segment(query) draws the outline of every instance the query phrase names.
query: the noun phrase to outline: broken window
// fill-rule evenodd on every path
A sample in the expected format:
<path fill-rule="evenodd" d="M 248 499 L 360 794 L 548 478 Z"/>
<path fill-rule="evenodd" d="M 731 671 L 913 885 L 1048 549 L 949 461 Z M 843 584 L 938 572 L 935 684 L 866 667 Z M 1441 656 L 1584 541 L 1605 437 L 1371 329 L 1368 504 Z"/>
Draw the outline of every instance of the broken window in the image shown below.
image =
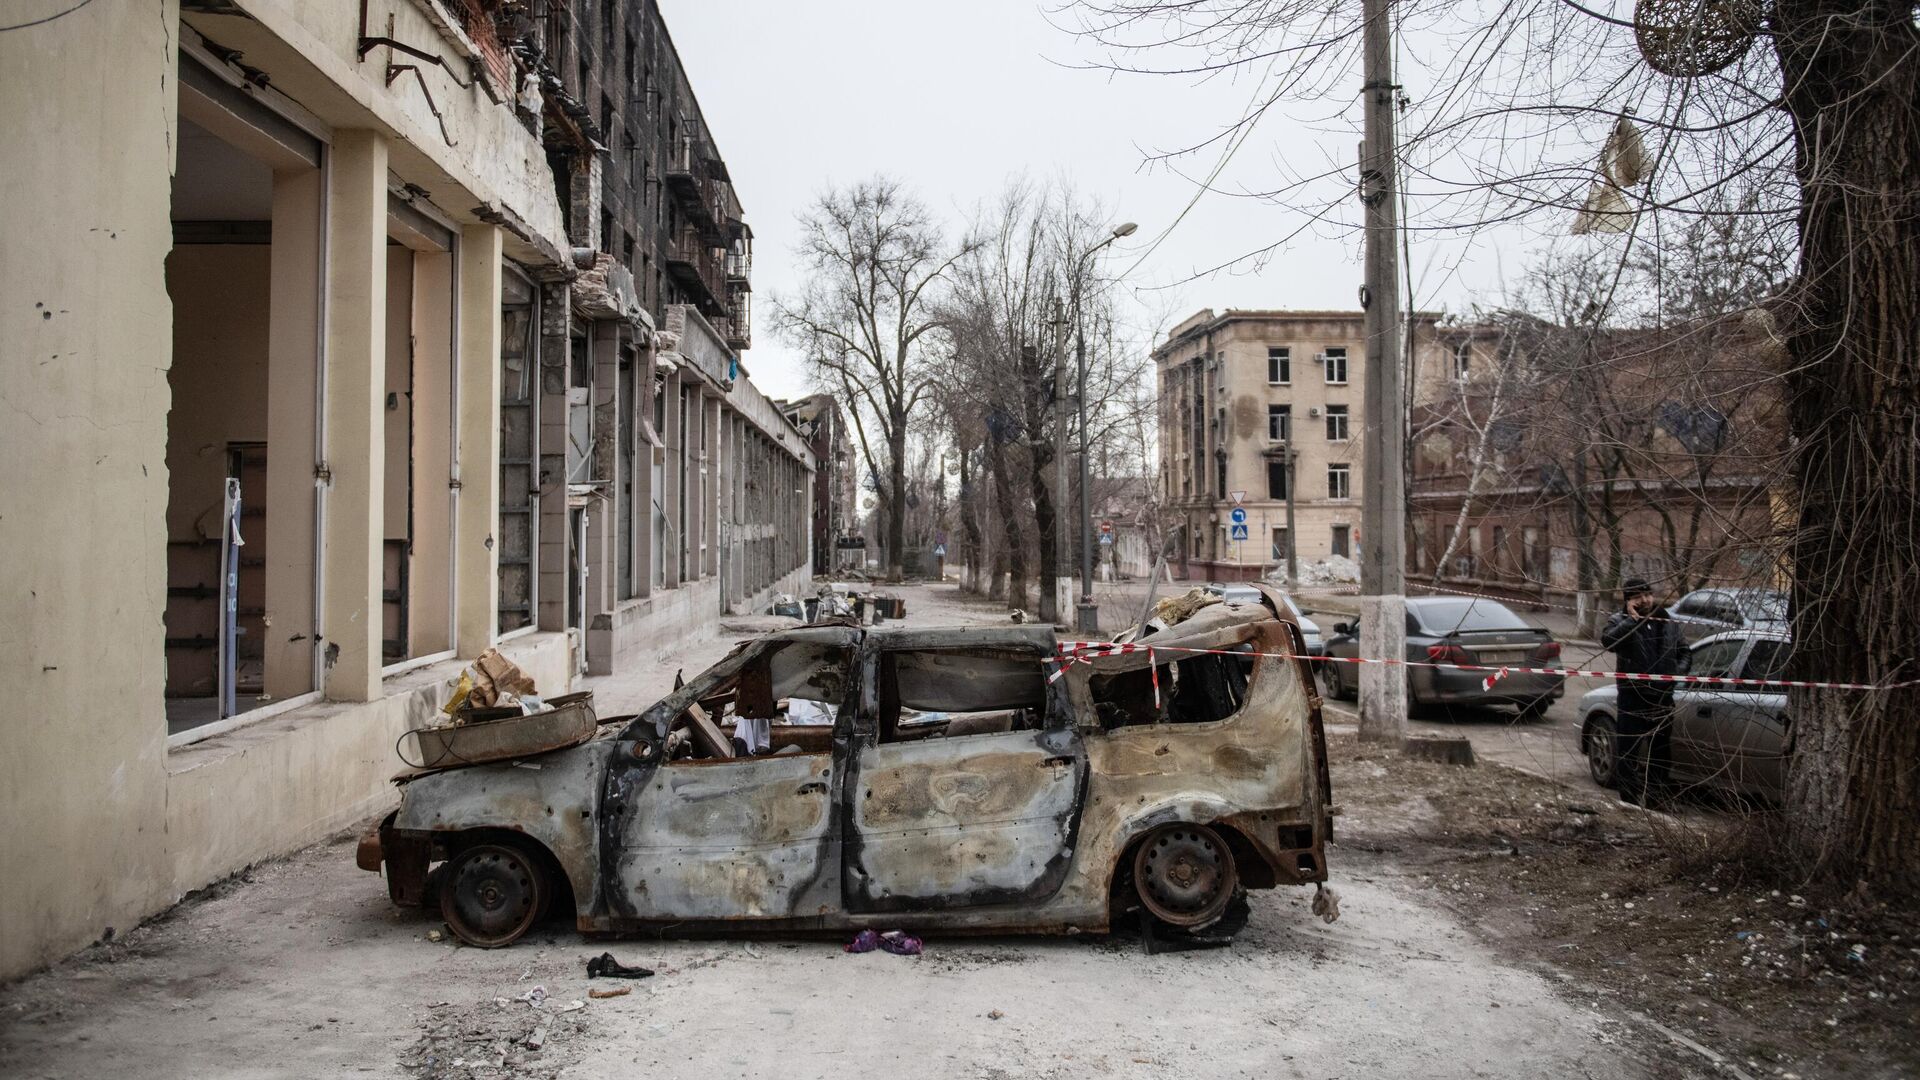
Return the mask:
<path fill-rule="evenodd" d="M 1035 730 L 1045 726 L 1050 697 L 1042 660 L 1028 651 L 956 648 L 889 651 L 882 655 L 879 666 L 877 731 L 881 743 Z"/>
<path fill-rule="evenodd" d="M 730 761 L 771 754 L 829 754 L 839 711 L 845 706 L 855 655 L 848 636 L 836 634 L 820 640 L 780 640 L 767 643 L 748 643 L 670 698 L 663 757 L 671 761 Z"/>
<path fill-rule="evenodd" d="M 533 625 L 537 579 L 533 563 L 538 527 L 538 356 L 538 290 L 516 270 L 508 266 L 502 273 L 500 444 L 500 482 L 497 544 L 498 562 L 498 627 L 502 633 Z"/>
<path fill-rule="evenodd" d="M 315 586 L 318 569 L 315 479 L 323 220 L 321 143 L 272 110 L 273 92 L 243 93 L 190 57 L 180 59 L 177 163 L 170 192 L 173 245 L 164 269 L 173 309 L 172 362 L 165 375 L 171 400 L 165 436 L 168 496 L 165 515 L 164 710 L 170 736 L 268 705 L 302 698 L 317 689 Z"/>

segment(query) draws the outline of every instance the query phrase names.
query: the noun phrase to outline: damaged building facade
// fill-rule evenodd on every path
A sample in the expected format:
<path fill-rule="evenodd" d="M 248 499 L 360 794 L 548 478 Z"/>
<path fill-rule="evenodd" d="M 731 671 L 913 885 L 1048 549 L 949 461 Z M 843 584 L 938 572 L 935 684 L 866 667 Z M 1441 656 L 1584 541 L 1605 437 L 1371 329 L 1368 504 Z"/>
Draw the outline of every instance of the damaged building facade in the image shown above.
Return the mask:
<path fill-rule="evenodd" d="M 1294 549 L 1302 562 L 1334 556 L 1356 559 L 1360 533 L 1360 495 L 1366 474 L 1363 457 L 1365 332 L 1363 312 L 1204 309 L 1175 327 L 1153 353 L 1158 382 L 1159 488 L 1169 521 L 1170 558 L 1183 576 L 1217 580 L 1254 580 L 1285 571 L 1289 540 L 1288 505 L 1291 490 Z M 1415 369 L 1441 363 L 1442 347 L 1435 335 L 1439 315 L 1419 312 L 1410 322 Z M 1236 506 L 1245 511 L 1245 522 L 1231 521 Z"/>
<path fill-rule="evenodd" d="M 23 972 L 133 923 L 220 877 L 348 826 L 389 802 L 395 739 L 433 714 L 441 684 L 467 659 L 496 646 L 552 694 L 587 672 L 612 672 L 655 641 L 696 632 L 724 611 L 806 584 L 812 452 L 743 368 L 750 233 L 653 5 L 413 0 L 318 5 L 281 0 L 166 0 L 136 18 L 120 4 L 51 5 L 0 39 L 7 137 L 22 147 L 3 173 L 6 380 L 8 481 L 0 527 L 10 557 L 4 672 L 16 695 L 0 800 L 10 818 L 0 977 Z"/>

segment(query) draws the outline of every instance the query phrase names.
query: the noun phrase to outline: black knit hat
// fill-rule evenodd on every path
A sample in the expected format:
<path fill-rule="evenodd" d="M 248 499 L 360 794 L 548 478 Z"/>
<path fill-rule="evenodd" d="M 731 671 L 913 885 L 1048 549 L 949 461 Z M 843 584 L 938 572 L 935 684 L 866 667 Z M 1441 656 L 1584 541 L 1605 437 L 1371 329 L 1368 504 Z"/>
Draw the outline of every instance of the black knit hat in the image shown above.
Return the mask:
<path fill-rule="evenodd" d="M 1630 600 L 1636 596 L 1649 594 L 1653 591 L 1651 586 L 1645 579 L 1637 577 L 1630 577 L 1623 580 L 1621 584 L 1621 592 L 1624 600 Z"/>

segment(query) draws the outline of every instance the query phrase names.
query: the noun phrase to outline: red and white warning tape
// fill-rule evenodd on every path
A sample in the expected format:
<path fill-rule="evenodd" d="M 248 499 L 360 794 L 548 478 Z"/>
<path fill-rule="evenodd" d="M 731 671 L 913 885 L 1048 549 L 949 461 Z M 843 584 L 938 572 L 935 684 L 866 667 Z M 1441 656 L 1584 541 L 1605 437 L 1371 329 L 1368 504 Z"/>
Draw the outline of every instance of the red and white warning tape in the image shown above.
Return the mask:
<path fill-rule="evenodd" d="M 1361 665 L 1368 664 L 1486 673 L 1483 685 L 1487 690 L 1500 680 L 1514 674 L 1536 674 L 1575 678 L 1601 678 L 1670 683 L 1712 683 L 1716 685 L 1884 691 L 1920 686 L 1920 678 L 1885 684 L 1737 678 L 1720 676 L 1655 674 L 1566 668 L 1494 666 L 1398 659 L 1322 656 L 1315 661 Z M 1156 652 L 1292 659 L 1294 654 L 1194 648 L 1165 645 L 1087 641 L 1063 641 L 1059 643 L 1060 661 L 1052 661 L 1048 682 L 1057 681 L 1071 664 L 1089 662 L 1092 658 L 1146 652 L 1153 667 L 1157 703 L 1158 684 Z"/>

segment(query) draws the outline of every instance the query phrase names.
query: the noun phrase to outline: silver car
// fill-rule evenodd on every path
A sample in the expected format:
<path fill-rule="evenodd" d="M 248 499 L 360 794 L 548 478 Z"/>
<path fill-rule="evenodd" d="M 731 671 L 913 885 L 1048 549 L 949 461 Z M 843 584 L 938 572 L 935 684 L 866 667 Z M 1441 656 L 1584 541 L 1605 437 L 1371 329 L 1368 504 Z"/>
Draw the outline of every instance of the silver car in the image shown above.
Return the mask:
<path fill-rule="evenodd" d="M 1279 593 L 1300 629 L 1310 663 L 1325 655 L 1326 648 L 1322 630 L 1297 603 L 1289 593 Z M 1239 583 L 1229 584 L 1211 583 L 1205 587 L 1208 592 L 1221 596 L 1227 603 L 1262 604 L 1262 591 L 1251 584 Z"/>
<path fill-rule="evenodd" d="M 1792 736 L 1786 687 L 1755 687 L 1703 681 L 1683 681 L 1674 692 L 1670 735 L 1671 779 L 1680 785 L 1699 785 L 1729 793 L 1778 801 L 1784 792 L 1786 761 L 1791 752 Z M 1690 648 L 1686 675 L 1758 679 L 1783 678 L 1791 646 L 1787 634 L 1775 631 L 1737 631 L 1711 635 Z M 1615 746 L 1618 689 L 1611 684 L 1590 691 L 1580 699 L 1581 741 L 1594 782 L 1604 787 L 1618 786 Z"/>
<path fill-rule="evenodd" d="M 1667 610 L 1666 616 L 1678 623 L 1684 638 L 1689 642 L 1696 642 L 1712 634 L 1741 629 L 1785 632 L 1788 628 L 1788 596 L 1779 590 L 1760 588 L 1706 588 L 1689 592 Z"/>

